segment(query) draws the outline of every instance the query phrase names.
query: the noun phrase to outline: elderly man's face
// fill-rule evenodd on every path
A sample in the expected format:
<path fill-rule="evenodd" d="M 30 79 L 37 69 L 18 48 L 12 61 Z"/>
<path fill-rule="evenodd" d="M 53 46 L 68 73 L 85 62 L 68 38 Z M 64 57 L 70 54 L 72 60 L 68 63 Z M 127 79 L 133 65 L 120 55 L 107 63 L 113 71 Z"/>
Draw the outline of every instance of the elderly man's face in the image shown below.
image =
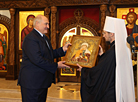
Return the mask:
<path fill-rule="evenodd" d="M 38 25 L 39 27 L 39 31 L 43 34 L 47 33 L 48 32 L 49 24 L 49 20 L 44 16 L 43 15 L 42 20 Z"/>

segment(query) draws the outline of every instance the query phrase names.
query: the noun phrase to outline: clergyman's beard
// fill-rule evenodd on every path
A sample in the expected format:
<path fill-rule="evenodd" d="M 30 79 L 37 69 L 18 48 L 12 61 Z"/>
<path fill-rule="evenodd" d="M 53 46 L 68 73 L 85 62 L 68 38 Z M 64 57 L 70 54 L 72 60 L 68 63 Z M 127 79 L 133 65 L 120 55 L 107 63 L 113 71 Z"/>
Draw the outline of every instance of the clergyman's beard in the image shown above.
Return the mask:
<path fill-rule="evenodd" d="M 106 44 L 109 45 L 110 45 L 110 41 L 106 41 Z"/>

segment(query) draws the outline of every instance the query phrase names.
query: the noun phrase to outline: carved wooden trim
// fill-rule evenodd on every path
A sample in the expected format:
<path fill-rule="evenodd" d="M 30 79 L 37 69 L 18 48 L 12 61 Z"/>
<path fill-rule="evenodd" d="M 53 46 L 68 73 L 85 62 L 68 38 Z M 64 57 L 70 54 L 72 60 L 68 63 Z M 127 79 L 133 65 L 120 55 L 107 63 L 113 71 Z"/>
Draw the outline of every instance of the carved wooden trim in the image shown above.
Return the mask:
<path fill-rule="evenodd" d="M 51 42 L 53 49 L 56 49 L 56 43 L 55 45 L 56 39 L 56 17 L 57 7 L 53 6 L 51 8 Z"/>
<path fill-rule="evenodd" d="M 92 19 L 86 17 L 82 17 L 78 23 L 78 20 L 74 17 L 70 17 L 72 18 L 69 18 L 62 22 L 59 26 L 59 32 L 63 32 L 63 29 L 70 25 L 79 25 L 77 24 L 83 25 L 87 25 L 92 27 L 90 28 L 92 28 L 97 32 L 99 30 L 99 26 L 97 22 Z"/>
<path fill-rule="evenodd" d="M 111 12 L 111 17 L 114 17 L 115 15 L 116 6 L 115 5 L 111 5 L 110 7 L 109 5 L 110 14 Z"/>
<path fill-rule="evenodd" d="M 0 8 L 42 8 L 50 6 L 73 6 L 77 5 L 75 6 L 80 5 L 95 5 L 108 4 L 108 0 L 27 0 L 23 1 L 11 0 L 2 0 L 4 1 L 0 2 Z"/>
<path fill-rule="evenodd" d="M 44 10 L 44 14 L 49 20 L 50 8 L 46 7 Z"/>
<path fill-rule="evenodd" d="M 102 30 L 104 25 L 106 14 L 107 9 L 107 5 L 102 5 L 100 6 L 101 16 L 101 30 Z M 101 33 L 101 32 L 100 31 L 100 33 Z"/>
<path fill-rule="evenodd" d="M 13 0 L 11 1 L 6 1 L 0 2 L 0 8 L 38 8 L 47 7 L 49 3 L 45 0 L 32 0 L 24 1 L 20 1 L 14 0 L 16 1 Z"/>
<path fill-rule="evenodd" d="M 4 0 L 0 2 L 0 8 L 43 8 L 53 6 L 71 6 L 86 5 L 97 5 L 108 4 L 123 5 L 134 5 L 138 4 L 138 1 L 136 0 L 20 0 L 22 1 L 16 0 Z"/>
<path fill-rule="evenodd" d="M 15 37 L 14 30 L 14 20 L 15 22 L 14 17 L 15 13 L 15 9 L 11 8 L 10 10 L 11 18 L 11 28 L 10 35 L 9 39 L 10 37 L 9 42 L 10 40 L 9 49 L 10 47 L 9 56 L 9 63 L 10 65 L 14 65 L 16 63 L 14 61 L 15 57 L 15 53 L 12 52 L 15 52 L 15 46 L 14 48 L 15 44 L 14 39 L 15 41 L 14 37 L 15 39 L 14 35 Z"/>
<path fill-rule="evenodd" d="M 71 6 L 78 5 L 93 5 L 104 4 L 102 3 L 106 4 L 110 1 L 106 0 L 47 0 L 50 6 L 52 5 L 59 6 L 69 6 L 73 5 Z"/>
<path fill-rule="evenodd" d="M 110 4 L 119 5 L 134 5 L 138 4 L 138 0 L 110 0 Z"/>
<path fill-rule="evenodd" d="M 10 27 L 11 23 L 10 18 L 6 17 L 8 16 L 0 15 L 0 23 L 4 25 L 5 25 L 9 32 L 10 34 Z"/>

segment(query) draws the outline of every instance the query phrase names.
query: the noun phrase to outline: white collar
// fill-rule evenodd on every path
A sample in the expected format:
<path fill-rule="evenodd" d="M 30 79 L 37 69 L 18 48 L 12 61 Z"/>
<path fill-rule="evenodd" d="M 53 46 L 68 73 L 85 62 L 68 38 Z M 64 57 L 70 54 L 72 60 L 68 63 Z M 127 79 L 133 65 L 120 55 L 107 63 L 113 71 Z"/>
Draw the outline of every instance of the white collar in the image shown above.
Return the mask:
<path fill-rule="evenodd" d="M 41 32 L 34 28 L 41 36 L 42 38 L 43 36 L 43 34 Z"/>

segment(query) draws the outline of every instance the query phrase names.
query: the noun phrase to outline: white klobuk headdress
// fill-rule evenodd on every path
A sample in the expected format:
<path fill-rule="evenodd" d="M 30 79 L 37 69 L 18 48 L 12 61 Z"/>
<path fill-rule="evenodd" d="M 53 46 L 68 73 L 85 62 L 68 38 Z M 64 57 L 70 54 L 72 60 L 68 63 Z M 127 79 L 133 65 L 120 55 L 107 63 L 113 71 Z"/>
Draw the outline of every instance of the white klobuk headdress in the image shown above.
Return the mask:
<path fill-rule="evenodd" d="M 106 16 L 106 18 L 104 27 L 103 31 L 104 30 L 108 32 L 111 32 L 115 34 L 115 45 L 116 61 L 116 75 L 115 79 L 116 87 L 116 102 L 135 102 L 135 94 L 134 87 L 133 70 L 131 57 L 131 53 L 126 40 L 127 38 L 127 33 L 125 23 L 126 22 L 122 19 L 115 18 Z"/>

